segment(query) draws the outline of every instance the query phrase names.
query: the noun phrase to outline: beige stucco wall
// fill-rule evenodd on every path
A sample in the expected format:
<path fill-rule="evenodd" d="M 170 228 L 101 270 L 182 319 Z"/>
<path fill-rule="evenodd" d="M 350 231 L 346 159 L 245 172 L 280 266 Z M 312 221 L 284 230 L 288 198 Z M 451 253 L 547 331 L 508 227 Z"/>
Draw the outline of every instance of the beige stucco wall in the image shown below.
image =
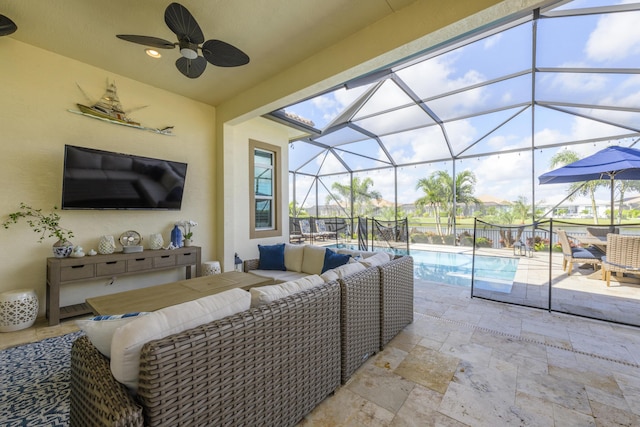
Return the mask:
<path fill-rule="evenodd" d="M 0 82 L 0 149 L 2 166 L 0 170 L 0 219 L 5 220 L 7 214 L 17 210 L 20 201 L 47 210 L 61 202 L 64 145 L 69 144 L 189 163 L 182 211 L 107 211 L 61 210 L 62 225 L 73 230 L 76 237 L 73 242 L 88 250 L 96 247 L 100 235 L 111 234 L 117 239 L 125 230 L 137 230 L 147 242 L 150 233 L 161 232 L 168 243 L 172 226 L 178 220 L 191 219 L 200 223 L 194 230 L 195 244 L 203 246 L 203 259 L 215 259 L 214 228 L 215 215 L 212 201 L 215 196 L 215 108 L 16 41 L 4 36 L 0 41 Z M 21 222 L 6 230 L 0 228 L 0 291 L 21 288 L 36 289 L 41 302 L 40 314 L 44 314 L 46 257 L 51 256 L 52 238 L 37 244 L 38 235 Z M 70 113 L 66 109 L 77 109 L 75 102 L 87 102 L 76 83 L 91 97 L 97 99 L 103 94 L 107 78 L 115 80 L 120 98 L 125 110 L 147 105 L 144 109 L 133 112 L 129 115 L 143 124 L 155 127 L 174 125 L 174 136 L 165 136 L 113 124 Z M 174 281 L 184 277 L 184 271 L 172 270 L 164 273 L 117 278 L 115 285 L 107 287 L 105 281 L 69 286 L 62 291 L 63 305 L 81 302 L 88 296 L 123 290 L 136 286 Z"/>
<path fill-rule="evenodd" d="M 224 164 L 233 166 L 225 168 L 224 184 L 225 190 L 225 201 L 223 205 L 223 217 L 226 231 L 224 264 L 225 270 L 233 269 L 234 252 L 238 253 L 241 259 L 250 259 L 258 257 L 257 243 L 264 244 L 280 243 L 288 240 L 288 140 L 286 128 L 272 121 L 259 117 L 235 126 L 225 125 L 225 135 L 227 146 L 224 156 Z M 279 178 L 282 184 L 282 197 L 280 201 L 280 208 L 282 213 L 281 222 L 282 236 L 265 239 L 250 239 L 250 214 L 249 191 L 251 184 L 249 180 L 249 139 L 256 140 L 281 147 L 281 169 Z"/>

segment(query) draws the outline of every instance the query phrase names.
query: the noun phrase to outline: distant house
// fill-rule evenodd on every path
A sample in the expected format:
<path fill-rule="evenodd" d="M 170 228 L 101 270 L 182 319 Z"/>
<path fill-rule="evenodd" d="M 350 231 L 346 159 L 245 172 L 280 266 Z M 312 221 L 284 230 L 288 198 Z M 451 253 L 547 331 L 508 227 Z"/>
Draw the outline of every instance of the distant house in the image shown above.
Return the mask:
<path fill-rule="evenodd" d="M 477 213 L 483 214 L 487 214 L 492 208 L 498 211 L 506 211 L 512 206 L 512 202 L 505 200 L 489 195 L 484 194 L 476 197 L 481 203 L 480 207 L 473 205 L 469 206 L 470 216 L 478 216 Z"/>

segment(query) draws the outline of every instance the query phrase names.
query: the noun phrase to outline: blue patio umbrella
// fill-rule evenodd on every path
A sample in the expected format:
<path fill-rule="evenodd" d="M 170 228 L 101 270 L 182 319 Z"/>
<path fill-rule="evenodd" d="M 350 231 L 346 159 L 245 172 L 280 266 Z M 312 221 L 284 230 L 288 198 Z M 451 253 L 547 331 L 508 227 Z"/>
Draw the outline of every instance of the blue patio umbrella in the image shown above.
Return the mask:
<path fill-rule="evenodd" d="M 636 149 L 618 146 L 610 146 L 594 154 L 562 167 L 539 176 L 539 184 L 568 183 L 607 179 L 610 181 L 611 191 L 611 226 L 614 222 L 614 180 L 640 180 L 640 150 Z"/>

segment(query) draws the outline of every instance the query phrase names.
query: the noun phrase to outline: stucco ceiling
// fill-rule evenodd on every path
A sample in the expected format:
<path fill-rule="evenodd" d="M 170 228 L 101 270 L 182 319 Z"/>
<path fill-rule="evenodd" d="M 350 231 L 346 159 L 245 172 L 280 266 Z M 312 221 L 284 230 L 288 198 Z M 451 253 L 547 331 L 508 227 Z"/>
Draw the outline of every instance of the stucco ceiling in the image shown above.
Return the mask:
<path fill-rule="evenodd" d="M 183 76 L 174 65 L 179 56 L 178 50 L 162 50 L 162 59 L 152 59 L 144 53 L 145 47 L 118 39 L 115 34 L 135 34 L 153 36 L 174 42 L 177 38 L 164 23 L 164 11 L 170 0 L 111 0 L 107 1 L 87 0 L 44 1 L 40 0 L 0 0 L 0 14 L 6 15 L 17 24 L 19 30 L 7 37 L 101 68 L 111 72 L 215 106 L 304 59 L 413 2 L 413 0 L 232 0 L 216 0 L 210 1 L 180 0 L 200 24 L 206 40 L 219 39 L 236 46 L 248 54 L 251 60 L 248 65 L 235 68 L 224 68 L 208 65 L 202 76 L 193 80 Z"/>

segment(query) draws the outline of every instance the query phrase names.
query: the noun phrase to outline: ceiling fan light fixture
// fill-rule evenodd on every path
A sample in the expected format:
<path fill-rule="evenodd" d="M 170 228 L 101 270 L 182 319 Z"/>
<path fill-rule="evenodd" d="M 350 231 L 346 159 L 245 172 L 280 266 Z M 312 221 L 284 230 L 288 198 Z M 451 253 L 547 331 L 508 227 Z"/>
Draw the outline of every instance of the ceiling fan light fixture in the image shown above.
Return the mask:
<path fill-rule="evenodd" d="M 153 58 L 161 58 L 162 55 L 158 51 L 154 49 L 149 48 L 145 50 L 145 51 L 147 55 Z"/>
<path fill-rule="evenodd" d="M 181 48 L 180 51 L 181 55 L 186 58 L 189 59 L 196 59 L 198 56 L 197 52 L 195 50 L 188 48 Z"/>
<path fill-rule="evenodd" d="M 190 42 L 186 40 L 179 41 L 180 52 L 182 56 L 188 59 L 192 60 L 198 58 L 197 48 L 198 50 L 198 45 Z"/>

